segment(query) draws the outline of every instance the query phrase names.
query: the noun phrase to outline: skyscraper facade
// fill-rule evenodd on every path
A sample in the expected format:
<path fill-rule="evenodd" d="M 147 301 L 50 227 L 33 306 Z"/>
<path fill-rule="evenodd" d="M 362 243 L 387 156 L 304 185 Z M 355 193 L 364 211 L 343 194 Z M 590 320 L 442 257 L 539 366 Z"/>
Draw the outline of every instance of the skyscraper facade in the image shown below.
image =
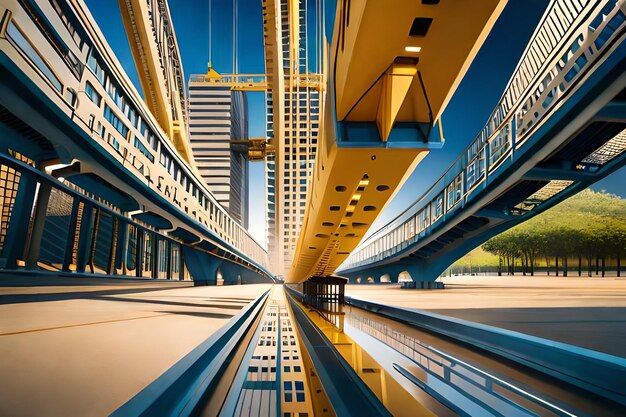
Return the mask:
<path fill-rule="evenodd" d="M 247 154 L 232 151 L 230 141 L 248 139 L 248 111 L 245 93 L 241 91 L 232 91 L 230 87 L 217 85 L 209 82 L 212 74 L 219 75 L 212 70 L 208 75 L 193 75 L 189 82 L 189 123 L 191 148 L 196 165 L 211 192 L 220 204 L 228 210 L 229 214 L 246 228 L 248 227 L 248 163 Z"/>
<path fill-rule="evenodd" d="M 312 173 L 317 148 L 321 109 L 322 77 L 314 72 L 319 68 L 319 50 L 310 52 L 310 48 L 320 49 L 319 32 L 320 1 L 264 0 L 263 5 L 266 68 L 268 88 L 266 94 L 267 135 L 274 145 L 277 152 L 266 159 L 267 219 L 268 250 L 272 269 L 277 275 L 284 275 L 290 267 L 304 216 L 309 179 Z M 314 5 L 313 10 L 307 10 L 309 5 Z"/>

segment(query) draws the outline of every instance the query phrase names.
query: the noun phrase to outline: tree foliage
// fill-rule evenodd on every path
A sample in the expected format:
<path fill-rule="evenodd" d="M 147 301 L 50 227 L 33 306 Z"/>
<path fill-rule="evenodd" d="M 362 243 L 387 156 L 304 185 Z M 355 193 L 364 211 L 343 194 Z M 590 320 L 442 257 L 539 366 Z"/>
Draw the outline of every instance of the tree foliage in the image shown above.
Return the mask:
<path fill-rule="evenodd" d="M 568 259 L 578 259 L 578 270 L 580 274 L 584 258 L 590 275 L 592 261 L 596 260 L 596 273 L 601 260 L 603 275 L 605 267 L 605 258 L 614 259 L 619 275 L 620 259 L 626 255 L 626 200 L 610 194 L 585 190 L 551 209 L 487 241 L 481 248 L 486 251 L 498 256 L 502 265 L 506 264 L 508 273 L 513 274 L 516 262 L 521 263 L 523 273 L 529 272 L 532 274 L 539 258 L 544 258 L 549 274 L 552 257 L 555 262 L 555 271 L 558 275 L 560 259 L 564 276 L 568 270 Z"/>

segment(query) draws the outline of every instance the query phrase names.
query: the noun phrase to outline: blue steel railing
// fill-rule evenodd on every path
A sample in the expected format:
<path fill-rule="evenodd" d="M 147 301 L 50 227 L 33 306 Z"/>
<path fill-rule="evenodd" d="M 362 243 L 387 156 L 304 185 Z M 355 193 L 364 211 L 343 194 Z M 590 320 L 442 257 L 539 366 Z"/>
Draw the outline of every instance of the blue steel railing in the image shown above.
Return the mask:
<path fill-rule="evenodd" d="M 548 7 L 503 94 L 484 127 L 470 144 L 433 186 L 402 213 L 361 243 L 339 270 L 347 270 L 375 263 L 390 257 L 423 239 L 445 223 L 445 219 L 471 199 L 474 191 L 490 177 L 499 174 L 499 169 L 507 159 L 513 159 L 515 152 L 524 151 L 524 144 L 564 99 L 576 90 L 577 82 L 601 62 L 603 56 L 621 35 L 626 26 L 625 5 L 622 0 L 589 1 L 585 0 L 553 0 Z"/>
<path fill-rule="evenodd" d="M 183 416 L 200 415 L 210 396 L 216 388 L 220 380 L 225 375 L 226 369 L 233 359 L 237 346 L 254 326 L 256 318 L 261 314 L 269 293 L 269 289 L 254 300 L 233 318 L 164 373 L 136 395 L 110 415 L 115 417 L 136 416 Z"/>
<path fill-rule="evenodd" d="M 412 360 L 416 366 L 429 375 L 423 381 L 399 364 L 393 364 L 397 371 L 451 409 L 462 415 L 469 410 L 461 408 L 458 404 L 470 400 L 475 413 L 489 413 L 490 408 L 503 415 L 536 415 L 515 398 L 518 396 L 533 404 L 543 412 L 560 416 L 575 416 L 556 404 L 525 387 L 517 385 L 515 381 L 506 380 L 461 360 L 445 352 L 381 323 L 353 312 L 348 318 L 349 325 L 381 342 Z M 432 386 L 428 383 L 434 379 L 436 381 Z"/>
<path fill-rule="evenodd" d="M 0 267 L 25 261 L 27 268 L 39 266 L 47 270 L 89 271 L 124 277 L 138 277 L 182 280 L 186 277 L 182 253 L 182 243 L 156 231 L 144 224 L 131 220 L 114 207 L 80 192 L 70 183 L 64 183 L 36 169 L 27 163 L 0 153 L 0 171 L 5 178 L 15 178 L 14 185 L 9 188 L 3 186 L 2 195 L 5 205 L 5 218 L 1 227 L 0 254 Z M 34 244 L 41 245 L 39 253 L 32 248 Z M 159 242 L 154 246 L 150 246 L 149 242 Z M 42 218 L 38 226 L 38 217 Z"/>
<path fill-rule="evenodd" d="M 351 306 L 375 313 L 386 318 L 408 324 L 410 326 L 444 336 L 507 359 L 567 383 L 626 406 L 626 359 L 576 346 L 514 331 L 421 310 L 390 306 L 348 296 L 345 302 Z M 346 325 L 376 337 L 382 342 L 401 352 L 408 358 L 414 361 L 427 372 L 431 373 L 426 382 L 435 382 L 430 376 L 451 381 L 454 373 L 469 375 L 467 366 L 453 361 L 453 357 L 392 330 L 387 326 L 361 324 L 350 318 Z M 483 386 L 488 387 L 496 393 L 503 394 L 507 391 L 515 396 L 523 397 L 541 407 L 547 412 L 539 415 L 569 415 L 553 403 L 549 403 L 536 397 L 532 398 L 517 387 L 492 377 L 472 366 L 475 376 L 481 378 L 486 382 Z M 437 365 L 444 366 L 447 362 L 451 367 L 444 373 L 432 374 Z M 513 415 L 509 411 L 499 415 Z M 446 399 L 450 400 L 452 396 L 446 395 Z M 432 358 L 435 352 L 439 357 Z M 478 378 L 472 378 L 477 383 Z"/>

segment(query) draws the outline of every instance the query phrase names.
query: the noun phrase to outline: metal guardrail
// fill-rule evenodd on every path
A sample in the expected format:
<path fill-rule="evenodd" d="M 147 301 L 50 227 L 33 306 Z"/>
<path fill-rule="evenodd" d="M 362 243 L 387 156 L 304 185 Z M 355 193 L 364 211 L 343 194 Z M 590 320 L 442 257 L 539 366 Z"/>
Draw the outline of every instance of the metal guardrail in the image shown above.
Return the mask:
<path fill-rule="evenodd" d="M 575 417 L 574 412 L 567 411 L 570 407 L 544 396 L 522 383 L 501 378 L 497 375 L 484 370 L 423 342 L 389 326 L 385 323 L 359 315 L 353 309 L 347 321 L 350 326 L 376 339 L 411 360 L 417 367 L 428 374 L 424 379 L 398 363 L 393 363 L 393 368 L 412 383 L 461 416 L 481 415 L 481 413 L 492 413 L 496 415 L 509 415 L 530 416 L 541 415 L 543 411 L 565 417 Z M 527 412 L 519 410 L 520 404 L 518 396 L 537 406 L 533 413 L 525 406 Z M 432 378 L 445 386 L 430 384 Z M 463 402 L 469 398 L 471 405 Z"/>
<path fill-rule="evenodd" d="M 137 416 L 182 416 L 197 415 L 203 405 L 207 394 L 215 387 L 233 355 L 237 344 L 248 331 L 262 310 L 269 293 L 269 289 L 247 306 L 226 324 L 134 397 L 110 415 L 114 417 Z"/>
<path fill-rule="evenodd" d="M 443 335 L 501 356 L 621 404 L 626 406 L 626 359 L 599 352 L 517 332 L 428 312 L 385 305 L 351 297 L 346 297 L 346 302 L 350 305 L 399 321 Z"/>
<path fill-rule="evenodd" d="M 375 417 L 392 416 L 389 412 L 375 395 L 359 377 L 356 373 L 337 351 L 333 345 L 313 323 L 292 297 L 301 297 L 300 293 L 286 286 L 289 302 L 293 312 L 293 317 L 297 324 L 302 341 L 313 363 L 316 372 L 324 388 L 330 402 L 337 416 Z"/>

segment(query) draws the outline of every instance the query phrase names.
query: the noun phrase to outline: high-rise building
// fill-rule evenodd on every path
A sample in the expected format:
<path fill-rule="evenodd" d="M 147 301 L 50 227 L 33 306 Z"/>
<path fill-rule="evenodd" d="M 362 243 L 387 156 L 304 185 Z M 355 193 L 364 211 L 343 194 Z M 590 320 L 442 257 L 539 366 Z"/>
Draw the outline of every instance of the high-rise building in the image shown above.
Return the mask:
<path fill-rule="evenodd" d="M 266 100 L 267 136 L 273 141 L 276 151 L 275 156 L 268 156 L 266 160 L 267 222 L 268 251 L 273 272 L 283 276 L 290 268 L 304 215 L 309 179 L 312 173 L 317 145 L 321 110 L 322 76 L 313 72 L 319 69 L 320 32 L 319 27 L 320 1 L 263 0 L 263 9 L 267 82 Z M 308 10 L 307 5 L 316 4 L 315 10 Z M 310 22 L 316 22 L 313 28 L 308 27 Z M 314 44 L 317 51 L 309 51 Z"/>
<path fill-rule="evenodd" d="M 212 78 L 220 75 L 211 68 L 208 74 L 191 77 L 189 83 L 189 117 L 190 141 L 193 155 L 197 168 L 217 201 L 228 210 L 229 214 L 246 228 L 248 227 L 248 161 L 246 153 L 234 152 L 231 148 L 231 140 L 241 140 L 248 139 L 248 113 L 246 97 L 244 91 L 232 91 L 230 87 L 217 85 L 208 81 Z"/>

